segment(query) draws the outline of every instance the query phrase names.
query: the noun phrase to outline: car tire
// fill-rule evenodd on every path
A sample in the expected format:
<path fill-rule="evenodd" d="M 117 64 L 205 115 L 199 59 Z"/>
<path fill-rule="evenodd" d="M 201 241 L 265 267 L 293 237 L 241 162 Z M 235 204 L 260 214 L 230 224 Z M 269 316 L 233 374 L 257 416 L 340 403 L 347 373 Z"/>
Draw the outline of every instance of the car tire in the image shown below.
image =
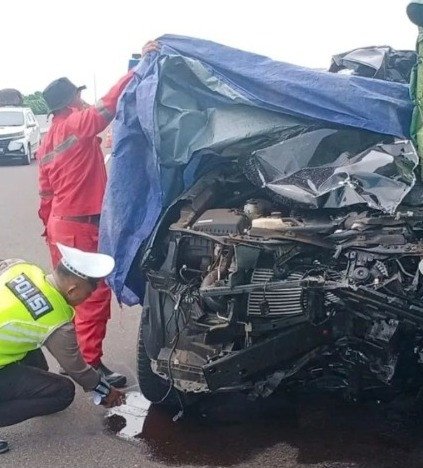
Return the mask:
<path fill-rule="evenodd" d="M 27 152 L 22 158 L 22 165 L 30 165 L 31 163 L 32 157 L 32 153 L 30 145 L 28 145 Z"/>
<path fill-rule="evenodd" d="M 144 343 L 141 325 L 139 329 L 138 340 L 137 369 L 138 373 L 138 380 L 141 393 L 150 401 L 155 404 L 173 407 L 178 407 L 179 403 L 175 388 L 169 391 L 169 383 L 154 373 L 151 368 L 151 361 L 147 353 Z"/>

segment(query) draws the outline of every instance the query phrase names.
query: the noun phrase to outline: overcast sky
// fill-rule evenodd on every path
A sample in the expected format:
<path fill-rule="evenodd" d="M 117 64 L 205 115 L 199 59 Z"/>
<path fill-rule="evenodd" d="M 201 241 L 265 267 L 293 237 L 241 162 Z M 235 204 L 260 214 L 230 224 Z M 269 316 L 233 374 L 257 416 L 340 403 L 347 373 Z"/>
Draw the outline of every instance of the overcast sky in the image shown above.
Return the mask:
<path fill-rule="evenodd" d="M 98 99 L 126 71 L 128 60 L 132 52 L 138 52 L 146 41 L 166 33 L 178 34 L 204 38 L 242 49 L 259 53 L 280 60 L 317 68 L 327 68 L 331 55 L 361 46 L 376 45 L 388 45 L 400 49 L 414 49 L 418 29 L 407 19 L 405 11 L 408 0 L 215 0 L 207 2 L 200 0 L 68 0 L 2 0 L 0 28 L 0 87 L 15 87 L 26 93 L 42 90 L 51 80 L 61 76 L 67 76 L 78 85 L 86 84 L 89 88 L 84 97 L 91 102 L 94 96 L 94 75 L 96 79 Z"/>

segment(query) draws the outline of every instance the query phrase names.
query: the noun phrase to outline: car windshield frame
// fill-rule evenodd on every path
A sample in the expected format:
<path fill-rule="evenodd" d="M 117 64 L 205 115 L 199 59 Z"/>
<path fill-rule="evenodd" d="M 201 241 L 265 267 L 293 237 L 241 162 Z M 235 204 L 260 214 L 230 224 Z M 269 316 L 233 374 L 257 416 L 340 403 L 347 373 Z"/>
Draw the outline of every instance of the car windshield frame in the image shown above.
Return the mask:
<path fill-rule="evenodd" d="M 23 112 L 22 111 L 14 110 L 6 111 L 0 111 L 0 127 L 16 126 L 23 126 L 25 123 L 25 117 Z"/>

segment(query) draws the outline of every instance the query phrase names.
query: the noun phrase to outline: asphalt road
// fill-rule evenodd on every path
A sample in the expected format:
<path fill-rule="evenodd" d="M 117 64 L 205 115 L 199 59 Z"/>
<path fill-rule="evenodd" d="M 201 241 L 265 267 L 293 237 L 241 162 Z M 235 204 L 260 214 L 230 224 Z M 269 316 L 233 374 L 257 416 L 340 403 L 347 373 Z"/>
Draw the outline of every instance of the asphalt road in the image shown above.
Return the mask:
<path fill-rule="evenodd" d="M 75 401 L 70 408 L 63 413 L 42 418 L 37 418 L 12 427 L 0 428 L 0 437 L 8 440 L 11 447 L 10 454 L 0 456 L 0 464 L 1 468 L 82 467 L 109 467 L 120 466 L 124 467 L 155 466 L 144 462 L 139 449 L 104 433 L 103 419 L 104 410 L 93 405 L 87 395 L 79 389 Z M 48 250 L 40 235 L 42 228 L 37 216 L 38 203 L 37 172 L 36 164 L 29 166 L 0 166 L 0 258 L 18 257 L 31 261 L 47 269 L 49 268 Z M 126 374 L 129 379 L 129 385 L 135 385 L 135 346 L 139 315 L 139 308 L 126 308 L 122 310 L 115 304 L 105 346 L 105 361 L 110 367 Z M 51 370 L 58 370 L 58 364 L 51 358 Z"/>
<path fill-rule="evenodd" d="M 15 426 L 0 429 L 0 437 L 8 440 L 11 446 L 10 454 L 0 455 L 1 468 L 132 467 L 194 466 L 345 468 L 360 467 L 423 467 L 422 435 L 415 422 L 389 418 L 386 409 L 372 405 L 347 405 L 331 398 L 303 398 L 295 403 L 272 399 L 253 404 L 239 397 L 221 398 L 199 407 L 194 414 L 177 423 L 172 422 L 173 415 L 159 408 L 151 407 L 144 412 L 145 416 L 134 421 L 139 425 L 139 435 L 128 442 L 113 435 L 125 426 L 125 420 L 118 416 L 109 422 L 110 431 L 105 430 L 105 409 L 95 407 L 82 391 L 78 391 L 75 401 L 72 406 L 62 413 L 28 421 Z M 0 166 L 0 257 L 22 257 L 48 269 L 49 264 L 47 248 L 40 237 L 41 227 L 37 217 L 36 165 L 28 167 L 14 166 Z M 139 313 L 139 308 L 121 310 L 115 304 L 105 347 L 105 362 L 111 367 L 128 375 L 131 389 L 135 389 L 135 355 Z M 57 363 L 50 359 L 52 371 L 58 369 Z"/>

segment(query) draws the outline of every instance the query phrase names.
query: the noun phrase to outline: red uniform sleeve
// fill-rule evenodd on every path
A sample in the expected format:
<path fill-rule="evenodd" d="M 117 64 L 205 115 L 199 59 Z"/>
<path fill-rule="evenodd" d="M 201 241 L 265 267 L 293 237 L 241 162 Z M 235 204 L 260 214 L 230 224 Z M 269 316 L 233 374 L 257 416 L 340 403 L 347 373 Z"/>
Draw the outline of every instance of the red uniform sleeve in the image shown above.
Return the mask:
<path fill-rule="evenodd" d="M 46 234 L 46 230 L 51 211 L 53 197 L 54 193 L 49 181 L 48 172 L 46 168 L 40 165 L 39 170 L 39 185 L 40 205 L 38 213 L 39 216 L 42 221 L 45 228 L 43 235 L 44 237 Z"/>
<path fill-rule="evenodd" d="M 114 85 L 104 97 L 98 102 L 96 106 L 91 106 L 83 110 L 74 112 L 66 119 L 66 133 L 69 135 L 74 135 L 78 138 L 88 138 L 93 137 L 104 130 L 114 118 L 119 97 L 132 77 L 134 72 L 132 70 Z"/>

